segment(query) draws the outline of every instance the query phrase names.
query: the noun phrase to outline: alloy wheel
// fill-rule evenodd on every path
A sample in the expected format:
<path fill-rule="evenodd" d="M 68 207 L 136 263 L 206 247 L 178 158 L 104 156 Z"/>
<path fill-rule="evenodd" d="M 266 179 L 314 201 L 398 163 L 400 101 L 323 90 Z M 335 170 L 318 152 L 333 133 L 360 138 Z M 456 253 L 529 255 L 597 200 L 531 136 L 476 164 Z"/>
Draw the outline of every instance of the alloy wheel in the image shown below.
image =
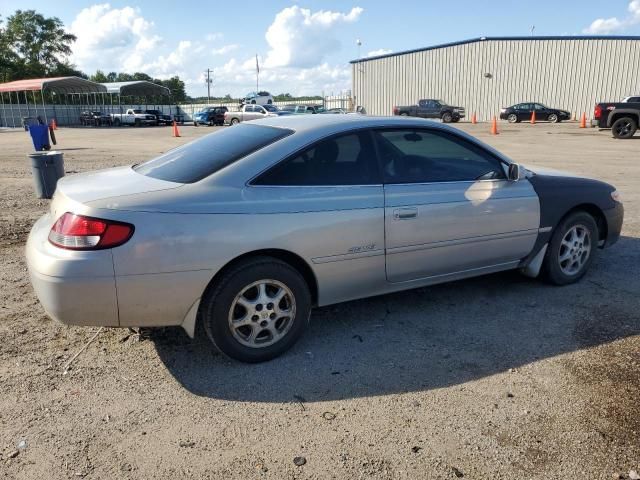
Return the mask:
<path fill-rule="evenodd" d="M 292 326 L 296 315 L 296 301 L 292 292 L 284 283 L 271 279 L 264 279 L 252 283 L 243 288 L 234 299 L 229 310 L 228 323 L 233 336 L 240 344 L 252 348 L 263 348 L 274 344 L 281 340 L 288 333 Z"/>
<path fill-rule="evenodd" d="M 569 229 L 562 240 L 558 254 L 558 260 L 561 271 L 565 274 L 571 276 L 578 274 L 587 262 L 591 254 L 592 245 L 590 233 L 587 227 L 583 225 L 576 225 Z"/>

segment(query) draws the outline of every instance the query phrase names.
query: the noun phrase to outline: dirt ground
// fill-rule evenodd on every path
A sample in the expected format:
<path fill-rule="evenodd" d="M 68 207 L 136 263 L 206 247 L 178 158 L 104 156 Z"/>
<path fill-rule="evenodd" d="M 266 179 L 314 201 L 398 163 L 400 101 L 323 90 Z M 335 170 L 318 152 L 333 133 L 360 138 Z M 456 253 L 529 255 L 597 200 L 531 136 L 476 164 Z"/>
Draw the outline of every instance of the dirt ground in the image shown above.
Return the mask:
<path fill-rule="evenodd" d="M 16 479 L 116 478 L 307 479 L 482 479 L 629 478 L 630 470 L 640 471 L 640 140 L 616 141 L 607 133 L 570 125 L 501 125 L 501 135 L 492 137 L 487 124 L 458 126 L 478 136 L 522 163 L 551 167 L 599 178 L 616 185 L 625 199 L 626 219 L 620 243 L 600 253 L 587 277 L 578 284 L 560 288 L 508 273 L 316 309 L 310 330 L 291 352 L 267 364 L 249 365 L 232 362 L 214 351 L 201 335 L 192 342 L 179 328 L 158 330 L 142 337 L 117 328 L 103 331 L 63 376 L 63 367 L 96 332 L 95 328 L 67 327 L 47 319 L 29 284 L 23 250 L 30 226 L 48 208 L 48 201 L 35 199 L 26 154 L 32 147 L 24 131 L 0 131 L 0 477 Z M 170 128 L 58 129 L 59 149 L 65 153 L 66 174 L 139 162 L 214 129 L 185 126 L 180 139 L 172 138 Z"/>

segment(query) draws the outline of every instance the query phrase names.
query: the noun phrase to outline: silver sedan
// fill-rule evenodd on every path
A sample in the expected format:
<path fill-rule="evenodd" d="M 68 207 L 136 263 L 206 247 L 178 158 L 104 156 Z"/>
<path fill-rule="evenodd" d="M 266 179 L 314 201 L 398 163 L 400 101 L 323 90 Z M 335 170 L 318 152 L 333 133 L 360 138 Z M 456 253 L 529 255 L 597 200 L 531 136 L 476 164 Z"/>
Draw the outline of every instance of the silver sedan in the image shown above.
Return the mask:
<path fill-rule="evenodd" d="M 201 321 L 209 338 L 225 354 L 240 361 L 255 362 L 271 359 L 289 349 L 307 329 L 312 307 L 513 269 L 560 285 L 575 282 L 585 274 L 599 247 L 612 245 L 619 237 L 624 211 L 616 189 L 606 183 L 555 173 L 527 170 L 488 146 L 454 128 L 420 119 L 356 116 L 310 115 L 268 118 L 215 132 L 142 164 L 65 177 L 59 183 L 49 212 L 34 224 L 27 245 L 28 266 L 35 291 L 49 316 L 67 324 L 124 327 L 181 326 L 193 337 L 196 323 Z"/>

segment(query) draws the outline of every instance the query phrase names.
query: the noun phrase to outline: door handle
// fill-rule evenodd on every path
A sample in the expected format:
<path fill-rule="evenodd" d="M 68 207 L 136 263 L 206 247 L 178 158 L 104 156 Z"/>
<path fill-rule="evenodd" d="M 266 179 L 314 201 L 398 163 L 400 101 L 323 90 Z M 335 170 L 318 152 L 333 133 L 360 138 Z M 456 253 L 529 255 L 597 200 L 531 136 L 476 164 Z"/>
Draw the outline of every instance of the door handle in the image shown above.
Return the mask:
<path fill-rule="evenodd" d="M 402 220 L 416 218 L 418 214 L 417 208 L 400 208 L 394 210 L 393 215 L 395 220 Z"/>

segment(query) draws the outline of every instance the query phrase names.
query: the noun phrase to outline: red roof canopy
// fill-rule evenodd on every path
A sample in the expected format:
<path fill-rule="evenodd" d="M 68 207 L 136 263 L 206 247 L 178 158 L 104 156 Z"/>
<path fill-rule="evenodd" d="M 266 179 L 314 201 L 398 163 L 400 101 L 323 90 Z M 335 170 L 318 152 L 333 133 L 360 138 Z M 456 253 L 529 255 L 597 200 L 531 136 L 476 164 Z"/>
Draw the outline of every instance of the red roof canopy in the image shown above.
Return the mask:
<path fill-rule="evenodd" d="M 21 80 L 0 84 L 0 92 L 42 91 L 47 90 L 59 93 L 106 93 L 107 89 L 101 84 L 80 78 L 80 77 L 71 76 L 69 77 L 59 77 Z"/>

